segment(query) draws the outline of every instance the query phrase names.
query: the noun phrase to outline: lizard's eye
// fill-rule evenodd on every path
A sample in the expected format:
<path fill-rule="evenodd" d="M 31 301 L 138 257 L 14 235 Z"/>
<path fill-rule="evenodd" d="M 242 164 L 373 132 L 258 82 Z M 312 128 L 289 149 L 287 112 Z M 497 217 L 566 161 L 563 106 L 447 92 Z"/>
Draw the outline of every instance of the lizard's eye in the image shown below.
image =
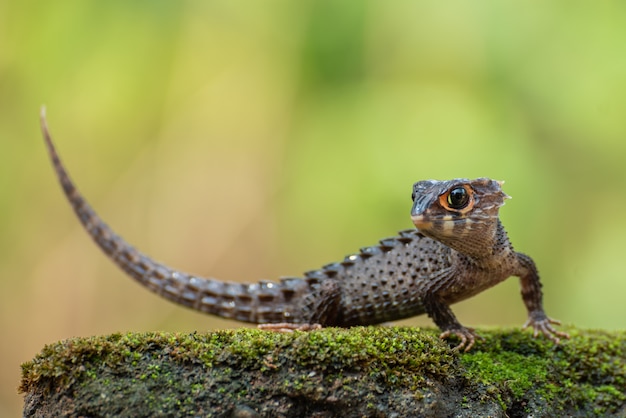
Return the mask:
<path fill-rule="evenodd" d="M 447 199 L 447 203 L 451 209 L 460 210 L 466 207 L 470 200 L 470 196 L 466 188 L 462 187 L 455 187 L 448 192 Z"/>

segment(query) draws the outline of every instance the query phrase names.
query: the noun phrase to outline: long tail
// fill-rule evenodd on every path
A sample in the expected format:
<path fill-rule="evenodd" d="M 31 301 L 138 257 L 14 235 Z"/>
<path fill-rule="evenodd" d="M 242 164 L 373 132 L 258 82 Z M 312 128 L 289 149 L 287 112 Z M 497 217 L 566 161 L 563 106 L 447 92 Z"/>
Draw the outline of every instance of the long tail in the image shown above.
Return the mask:
<path fill-rule="evenodd" d="M 105 254 L 134 279 L 154 292 L 171 301 L 196 310 L 226 318 L 253 323 L 261 323 L 300 322 L 304 319 L 292 314 L 294 301 L 301 294 L 308 293 L 310 284 L 305 280 L 297 278 L 283 278 L 279 283 L 263 281 L 252 284 L 225 282 L 210 278 L 204 278 L 177 271 L 153 260 L 133 247 L 111 229 L 98 215 L 80 193 L 70 178 L 55 148 L 48 129 L 44 106 L 40 115 L 42 131 L 54 169 L 68 200 L 84 227 Z"/>

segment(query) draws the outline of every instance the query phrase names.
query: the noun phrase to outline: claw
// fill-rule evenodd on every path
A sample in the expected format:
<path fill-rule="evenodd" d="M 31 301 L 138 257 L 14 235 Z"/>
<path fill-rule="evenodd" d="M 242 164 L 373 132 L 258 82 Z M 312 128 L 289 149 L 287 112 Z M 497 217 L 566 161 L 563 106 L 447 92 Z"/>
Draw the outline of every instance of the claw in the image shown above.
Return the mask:
<path fill-rule="evenodd" d="M 560 338 L 568 339 L 570 338 L 569 334 L 555 329 L 552 324 L 560 326 L 561 322 L 557 320 L 549 318 L 542 312 L 540 313 L 530 314 L 528 319 L 522 328 L 525 329 L 532 326 L 533 330 L 533 338 L 539 337 L 539 332 L 556 344 L 560 344 Z"/>
<path fill-rule="evenodd" d="M 272 331 L 277 332 L 287 333 L 295 331 L 309 331 L 321 329 L 323 327 L 319 324 L 308 324 L 286 323 L 269 323 L 265 324 L 260 324 L 256 327 L 259 329 Z"/>
<path fill-rule="evenodd" d="M 468 352 L 472 348 L 475 343 L 476 339 L 484 340 L 484 338 L 474 332 L 474 329 L 470 328 L 461 327 L 461 328 L 448 329 L 441 333 L 439 337 L 441 339 L 446 339 L 453 335 L 460 339 L 461 341 L 458 345 L 453 348 L 454 351 L 460 351 L 462 348 L 464 352 Z"/>

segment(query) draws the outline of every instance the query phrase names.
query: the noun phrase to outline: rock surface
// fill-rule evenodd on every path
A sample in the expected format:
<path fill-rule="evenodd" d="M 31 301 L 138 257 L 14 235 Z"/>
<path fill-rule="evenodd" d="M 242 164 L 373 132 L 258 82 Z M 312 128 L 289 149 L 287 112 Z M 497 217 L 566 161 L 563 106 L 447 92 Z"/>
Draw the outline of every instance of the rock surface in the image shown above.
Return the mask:
<path fill-rule="evenodd" d="M 573 338 L 557 346 L 548 341 L 517 330 L 482 330 L 484 338 L 468 353 L 455 353 L 450 347 L 454 342 L 440 341 L 434 329 L 386 327 L 357 327 L 349 329 L 324 329 L 310 332 L 278 333 L 253 329 L 244 329 L 188 334 L 156 333 L 133 333 L 71 339 L 46 346 L 36 358 L 24 365 L 20 391 L 25 394 L 24 417 L 71 416 L 121 416 L 338 417 L 470 417 L 626 416 L 626 333 L 568 329 Z"/>

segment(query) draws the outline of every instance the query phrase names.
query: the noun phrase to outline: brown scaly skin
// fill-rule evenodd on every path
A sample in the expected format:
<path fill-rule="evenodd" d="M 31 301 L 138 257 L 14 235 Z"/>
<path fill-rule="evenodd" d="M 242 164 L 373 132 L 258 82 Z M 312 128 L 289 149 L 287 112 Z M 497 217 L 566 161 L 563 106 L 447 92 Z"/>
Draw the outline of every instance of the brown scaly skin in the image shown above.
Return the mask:
<path fill-rule="evenodd" d="M 60 160 L 49 135 L 43 109 L 41 116 L 42 130 L 54 168 L 67 198 L 86 230 L 107 256 L 138 282 L 163 297 L 181 305 L 210 314 L 257 324 L 264 328 L 276 330 L 313 329 L 323 326 L 348 327 L 358 325 L 372 325 L 427 313 L 443 332 L 441 338 L 457 336 L 462 342 L 455 348 L 469 350 L 477 337 L 473 330 L 460 324 L 448 306 L 468 298 L 512 276 L 521 278 L 522 297 L 528 311 L 528 320 L 524 327 L 533 327 L 535 336 L 541 333 L 556 343 L 569 336 L 552 328 L 558 322 L 547 317 L 543 310 L 541 286 L 536 268 L 531 258 L 514 251 L 498 218 L 498 211 L 507 196 L 501 191 L 501 183 L 489 179 L 437 181 L 422 181 L 415 184 L 413 190 L 412 220 L 418 229 L 401 231 L 398 236 L 381 240 L 379 245 L 364 248 L 357 254 L 347 256 L 342 262 L 329 264 L 320 269 L 305 273 L 303 278 L 282 278 L 276 282 L 262 281 L 251 284 L 235 283 L 199 277 L 172 269 L 155 261 L 132 247 L 105 224 L 74 186 Z"/>

